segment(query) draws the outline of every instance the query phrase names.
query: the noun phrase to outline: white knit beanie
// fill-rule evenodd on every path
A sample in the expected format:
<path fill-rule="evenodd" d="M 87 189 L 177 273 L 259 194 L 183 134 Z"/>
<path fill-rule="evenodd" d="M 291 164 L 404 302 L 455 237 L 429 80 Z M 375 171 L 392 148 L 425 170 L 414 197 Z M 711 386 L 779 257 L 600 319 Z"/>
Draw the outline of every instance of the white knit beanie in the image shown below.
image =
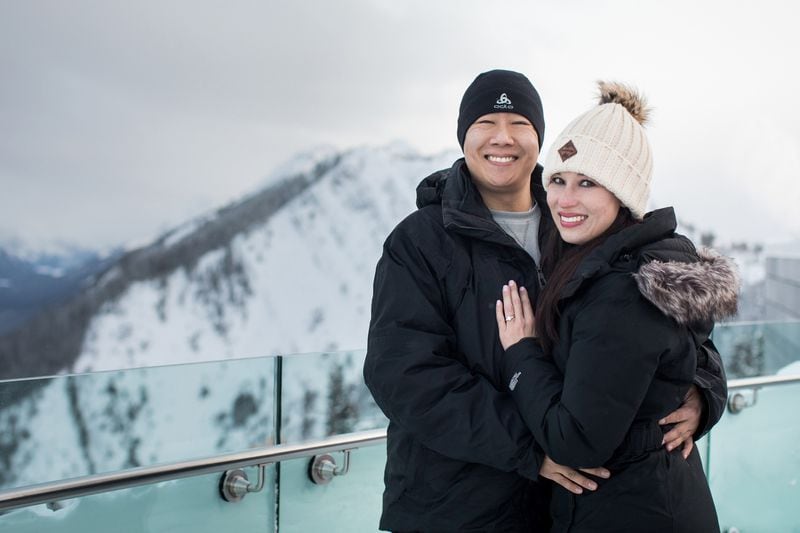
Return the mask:
<path fill-rule="evenodd" d="M 650 192 L 652 177 L 652 160 L 651 149 L 643 126 L 649 114 L 645 99 L 634 90 L 622 84 L 600 81 L 600 104 L 572 121 L 553 142 L 547 155 L 543 177 L 543 185 L 546 190 L 552 175 L 561 172 L 573 172 L 585 175 L 612 192 L 624 206 L 628 207 L 635 218 L 640 219 L 644 216 Z"/>

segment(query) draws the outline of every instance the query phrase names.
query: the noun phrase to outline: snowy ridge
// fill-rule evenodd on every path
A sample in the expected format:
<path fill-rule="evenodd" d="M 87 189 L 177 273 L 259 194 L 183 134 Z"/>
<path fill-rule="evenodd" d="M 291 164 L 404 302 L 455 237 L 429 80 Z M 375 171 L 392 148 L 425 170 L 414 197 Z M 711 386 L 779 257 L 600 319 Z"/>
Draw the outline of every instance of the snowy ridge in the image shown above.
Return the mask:
<path fill-rule="evenodd" d="M 323 145 L 306 150 L 295 155 L 287 161 L 274 168 L 263 182 L 264 187 L 270 185 L 283 179 L 287 176 L 301 174 L 308 174 L 318 165 L 328 160 L 335 158 L 340 153 L 337 149 L 331 146 Z"/>
<path fill-rule="evenodd" d="M 427 159 L 395 148 L 361 149 L 350 151 L 314 185 L 301 193 L 262 225 L 239 234 L 223 246 L 205 254 L 194 266 L 178 269 L 164 277 L 136 282 L 114 301 L 106 303 L 92 319 L 82 352 L 70 370 L 80 372 L 263 355 L 353 349 L 365 347 L 373 271 L 384 239 L 395 224 L 414 209 L 414 188 L 419 180 L 433 170 L 450 165 L 452 154 Z"/>
<path fill-rule="evenodd" d="M 341 156 L 337 155 L 313 165 L 308 174 L 289 175 L 260 191 L 193 221 L 173 232 L 169 232 L 151 244 L 128 252 L 103 265 L 103 269 L 90 280 L 85 289 L 70 299 L 39 314 L 19 328 L 0 338 L 0 378 L 11 378 L 35 375 L 49 375 L 69 370 L 83 350 L 86 335 L 95 316 L 103 306 L 116 303 L 140 283 L 146 284 L 156 280 L 163 280 L 181 270 L 191 272 L 206 254 L 228 247 L 235 237 L 261 225 L 306 189 L 324 177 L 329 170 L 337 165 Z"/>

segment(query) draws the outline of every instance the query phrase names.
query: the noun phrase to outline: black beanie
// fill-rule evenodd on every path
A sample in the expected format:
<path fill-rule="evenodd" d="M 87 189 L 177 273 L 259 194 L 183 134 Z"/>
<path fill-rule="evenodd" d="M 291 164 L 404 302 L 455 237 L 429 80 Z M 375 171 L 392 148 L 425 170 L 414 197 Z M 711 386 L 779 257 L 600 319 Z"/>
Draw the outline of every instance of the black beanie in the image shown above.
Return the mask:
<path fill-rule="evenodd" d="M 540 150 L 543 141 L 545 125 L 541 100 L 536 90 L 530 81 L 523 74 L 506 70 L 493 70 L 479 74 L 465 92 L 461 102 L 458 120 L 457 133 L 458 140 L 462 150 L 467 130 L 481 116 L 492 113 L 503 112 L 516 113 L 525 117 L 531 122 L 538 136 Z"/>

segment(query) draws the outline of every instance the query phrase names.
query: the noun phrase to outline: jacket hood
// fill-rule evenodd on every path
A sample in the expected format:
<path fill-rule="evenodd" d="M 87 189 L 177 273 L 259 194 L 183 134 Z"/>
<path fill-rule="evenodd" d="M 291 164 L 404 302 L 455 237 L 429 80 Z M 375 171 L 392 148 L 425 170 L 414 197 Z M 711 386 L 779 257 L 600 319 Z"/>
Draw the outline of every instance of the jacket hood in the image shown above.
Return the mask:
<path fill-rule="evenodd" d="M 673 208 L 667 207 L 648 213 L 641 222 L 612 235 L 599 247 L 588 255 L 561 293 L 562 298 L 570 297 L 589 280 L 618 269 L 632 271 L 642 295 L 668 316 L 685 325 L 711 325 L 720 319 L 734 315 L 737 309 L 737 297 L 740 283 L 736 267 L 732 260 L 707 249 L 698 252 L 688 238 L 675 232 L 677 224 Z M 635 264 L 627 263 L 636 257 Z"/>
<path fill-rule="evenodd" d="M 417 207 L 421 209 L 431 205 L 441 205 L 443 222 L 446 228 L 469 237 L 504 245 L 518 247 L 516 243 L 494 220 L 472 180 L 464 158 L 459 158 L 451 168 L 437 171 L 422 180 L 417 188 Z M 537 164 L 531 176 L 531 192 L 534 199 L 540 207 L 542 214 L 542 221 L 540 225 L 540 237 L 549 222 L 544 220 L 550 217 L 543 188 L 541 184 L 542 167 Z"/>
<path fill-rule="evenodd" d="M 709 249 L 701 249 L 698 253 L 699 260 L 695 262 L 663 261 L 654 260 L 644 264 L 634 276 L 642 295 L 667 315 L 674 318 L 678 323 L 686 325 L 708 321 L 717 321 L 735 314 L 737 310 L 737 301 L 740 282 L 736 266 L 731 259 Z"/>
<path fill-rule="evenodd" d="M 416 204 L 419 209 L 429 205 L 442 203 L 442 198 L 444 186 L 451 168 L 436 171 L 423 179 L 418 185 L 416 189 Z"/>

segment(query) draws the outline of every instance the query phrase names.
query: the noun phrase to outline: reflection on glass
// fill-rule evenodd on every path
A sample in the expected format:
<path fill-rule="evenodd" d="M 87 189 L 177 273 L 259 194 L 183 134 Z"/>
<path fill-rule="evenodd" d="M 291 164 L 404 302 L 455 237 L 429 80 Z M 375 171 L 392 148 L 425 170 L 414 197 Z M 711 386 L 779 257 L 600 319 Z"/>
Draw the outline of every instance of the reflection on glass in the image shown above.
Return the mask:
<path fill-rule="evenodd" d="M 0 516 L 0 531 L 19 533 L 157 533 L 190 533 L 240 531 L 251 533 L 274 532 L 275 514 L 275 499 L 274 468 L 267 470 L 267 481 L 262 492 L 249 495 L 238 503 L 227 503 L 219 497 L 217 491 L 220 475 L 206 475 L 111 492 L 14 510 Z M 254 469 L 248 469 L 248 476 L 253 480 L 256 474 Z"/>
<path fill-rule="evenodd" d="M 281 426 L 280 437 L 282 443 L 294 443 L 319 439 L 333 435 L 387 427 L 388 421 L 374 402 L 363 380 L 362 373 L 365 351 L 353 351 L 283 357 L 282 366 L 281 395 Z"/>
<path fill-rule="evenodd" d="M 731 392 L 744 394 L 749 406 L 736 414 L 728 412 L 712 431 L 709 439 L 710 453 L 707 465 L 710 483 L 723 532 L 735 527 L 740 531 L 797 531 L 800 523 L 800 452 L 800 424 L 797 417 L 790 414 L 800 402 L 800 383 L 768 386 L 757 390 L 739 390 Z"/>
<path fill-rule="evenodd" d="M 713 339 L 723 358 L 728 379 L 732 379 L 788 373 L 800 373 L 797 363 L 800 359 L 800 322 L 792 321 L 790 322 L 760 322 L 720 324 L 714 329 Z"/>
<path fill-rule="evenodd" d="M 274 410 L 275 358 L 257 358 L 208 363 L 191 364 L 26 380 L 0 382 L 0 489 L 27 485 L 129 468 L 209 456 L 274 443 Z"/>
<path fill-rule="evenodd" d="M 382 507 L 383 473 L 386 456 L 386 446 L 378 445 L 356 449 L 351 452 L 350 470 L 346 475 L 333 478 L 327 485 L 316 485 L 308 479 L 309 459 L 297 459 L 281 463 L 279 530 L 286 532 L 317 532 L 344 533 L 377 531 Z M 331 453 L 334 459 L 340 466 L 343 460 L 343 453 Z"/>

